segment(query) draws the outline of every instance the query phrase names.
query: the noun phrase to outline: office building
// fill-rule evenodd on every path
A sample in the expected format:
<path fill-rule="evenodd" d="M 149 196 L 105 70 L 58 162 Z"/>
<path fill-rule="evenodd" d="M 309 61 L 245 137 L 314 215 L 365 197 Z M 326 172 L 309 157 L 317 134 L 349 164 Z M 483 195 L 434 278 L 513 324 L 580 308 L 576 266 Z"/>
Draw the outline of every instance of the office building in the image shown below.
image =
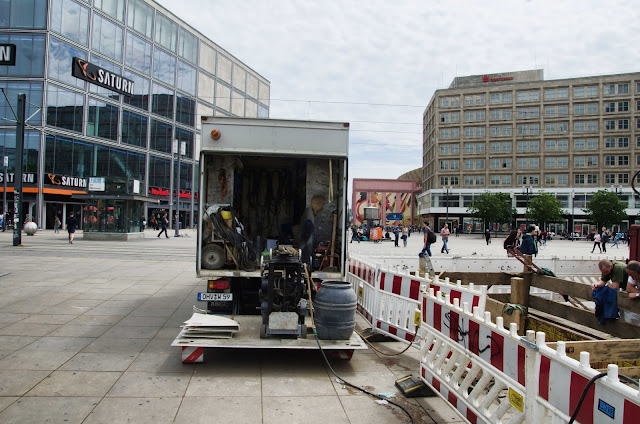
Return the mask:
<path fill-rule="evenodd" d="M 16 108 L 18 92 L 27 94 L 26 116 L 30 117 L 25 137 L 23 209 L 41 228 L 52 228 L 56 214 L 63 220 L 73 209 L 82 227 L 91 213 L 75 195 L 87 193 L 90 178 L 100 178 L 108 186 L 131 191 L 160 203 L 148 203 L 147 215 L 179 210 L 182 225 L 191 226 L 197 217 L 197 165 L 200 135 L 200 116 L 269 117 L 270 84 L 268 80 L 158 3 L 146 0 L 6 0 L 0 16 L 0 56 L 7 60 L 0 65 L 0 85 L 6 92 L 10 104 L 0 95 L 0 156 L 9 156 L 8 209 L 12 211 L 16 129 L 11 107 Z M 102 204 L 110 220 L 137 219 L 141 217 L 124 217 L 116 200 Z M 15 64 L 9 64 L 10 48 L 15 50 Z M 179 144 L 182 151 L 179 170 L 177 158 Z M 174 193 L 179 193 L 179 205 L 174 204 Z"/>
<path fill-rule="evenodd" d="M 574 230 L 583 233 L 594 230 L 593 225 L 586 222 L 583 209 L 597 190 L 614 190 L 628 206 L 629 221 L 621 223 L 622 231 L 639 219 L 640 199 L 632 190 L 631 181 L 640 162 L 640 73 L 605 75 L 566 79 L 544 80 L 542 69 L 494 74 L 456 77 L 448 88 L 436 91 L 423 115 L 423 190 L 418 199 L 420 215 L 441 227 L 448 215 L 450 223 L 462 226 L 463 231 L 484 232 L 483 224 L 473 220 L 467 210 L 475 197 L 487 191 L 509 193 L 517 213 L 513 220 L 519 227 L 527 222 L 524 213 L 532 197 L 542 191 L 555 194 L 565 213 L 565 222 L 549 226 L 555 232 Z M 496 224 L 497 229 L 507 231 L 509 223 Z"/>

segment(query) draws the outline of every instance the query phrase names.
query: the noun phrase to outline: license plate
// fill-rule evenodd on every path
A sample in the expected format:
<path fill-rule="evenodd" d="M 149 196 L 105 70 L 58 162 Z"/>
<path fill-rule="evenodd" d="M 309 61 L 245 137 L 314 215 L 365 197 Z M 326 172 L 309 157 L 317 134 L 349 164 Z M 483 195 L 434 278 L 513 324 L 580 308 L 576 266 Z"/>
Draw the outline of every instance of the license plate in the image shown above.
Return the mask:
<path fill-rule="evenodd" d="M 233 294 L 231 293 L 198 293 L 197 296 L 197 300 L 200 301 L 232 301 L 233 299 Z"/>

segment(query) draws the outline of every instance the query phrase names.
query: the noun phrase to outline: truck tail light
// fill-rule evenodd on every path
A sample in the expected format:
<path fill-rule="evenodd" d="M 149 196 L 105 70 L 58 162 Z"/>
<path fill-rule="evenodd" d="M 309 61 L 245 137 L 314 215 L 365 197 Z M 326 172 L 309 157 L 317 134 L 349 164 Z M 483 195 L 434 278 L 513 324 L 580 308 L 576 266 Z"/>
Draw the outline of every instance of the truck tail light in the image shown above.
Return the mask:
<path fill-rule="evenodd" d="M 224 290 L 229 289 L 230 285 L 229 281 L 225 280 L 209 280 L 208 283 L 208 289 L 211 290 Z"/>

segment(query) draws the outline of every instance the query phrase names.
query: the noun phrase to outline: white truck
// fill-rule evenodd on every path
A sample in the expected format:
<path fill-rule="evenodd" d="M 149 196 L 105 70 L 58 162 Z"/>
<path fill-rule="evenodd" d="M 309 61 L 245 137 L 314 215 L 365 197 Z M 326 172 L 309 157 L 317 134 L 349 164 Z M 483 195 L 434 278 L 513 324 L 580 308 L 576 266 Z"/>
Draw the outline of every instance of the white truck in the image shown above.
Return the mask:
<path fill-rule="evenodd" d="M 316 339 L 306 337 L 308 301 L 315 285 L 328 280 L 344 280 L 345 274 L 349 123 L 221 117 L 202 117 L 202 138 L 200 147 L 198 205 L 197 275 L 205 281 L 197 299 L 209 314 L 229 315 L 240 324 L 240 332 L 231 339 L 196 343 L 200 346 L 241 347 L 299 346 L 313 348 Z M 342 348 L 357 349 L 362 340 L 356 335 L 354 346 L 343 344 Z"/>

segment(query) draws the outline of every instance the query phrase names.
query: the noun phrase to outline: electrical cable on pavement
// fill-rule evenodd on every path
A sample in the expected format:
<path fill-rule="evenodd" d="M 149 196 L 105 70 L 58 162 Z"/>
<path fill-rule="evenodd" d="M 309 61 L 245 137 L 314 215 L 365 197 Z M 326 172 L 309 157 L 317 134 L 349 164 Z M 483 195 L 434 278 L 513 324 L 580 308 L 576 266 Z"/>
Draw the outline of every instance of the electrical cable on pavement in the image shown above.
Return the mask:
<path fill-rule="evenodd" d="M 402 410 L 410 419 L 412 424 L 416 423 L 409 411 L 402 406 L 382 396 L 370 392 L 365 389 L 348 382 L 338 375 L 332 367 L 319 341 L 315 327 L 313 312 L 313 305 L 310 292 L 311 284 L 306 264 L 304 264 L 304 269 L 307 282 L 307 287 L 309 291 L 308 295 L 309 297 L 309 308 L 311 315 L 313 332 L 320 351 L 326 364 L 335 377 L 346 385 L 358 390 L 371 396 L 387 402 L 390 404 L 395 406 Z"/>
<path fill-rule="evenodd" d="M 413 344 L 417 335 L 418 330 L 421 326 L 418 326 L 410 341 L 410 342 L 406 347 L 405 349 L 399 352 L 391 354 L 383 352 L 378 349 L 370 342 L 365 338 L 363 338 L 363 339 L 367 345 L 368 344 L 372 349 L 381 354 L 387 356 L 397 356 L 406 352 Z M 356 334 L 357 333 L 362 337 L 362 332 L 358 332 L 356 330 Z"/>
<path fill-rule="evenodd" d="M 402 410 L 410 419 L 412 424 L 416 423 L 408 410 L 399 404 L 392 401 L 385 397 L 371 392 L 361 387 L 355 385 L 347 381 L 338 375 L 335 371 L 331 366 L 326 355 L 323 350 L 318 338 L 316 331 L 314 329 L 314 334 L 315 338 L 325 362 L 335 377 L 340 381 L 346 385 L 358 390 L 371 396 L 387 402 L 390 404 L 395 406 Z"/>

